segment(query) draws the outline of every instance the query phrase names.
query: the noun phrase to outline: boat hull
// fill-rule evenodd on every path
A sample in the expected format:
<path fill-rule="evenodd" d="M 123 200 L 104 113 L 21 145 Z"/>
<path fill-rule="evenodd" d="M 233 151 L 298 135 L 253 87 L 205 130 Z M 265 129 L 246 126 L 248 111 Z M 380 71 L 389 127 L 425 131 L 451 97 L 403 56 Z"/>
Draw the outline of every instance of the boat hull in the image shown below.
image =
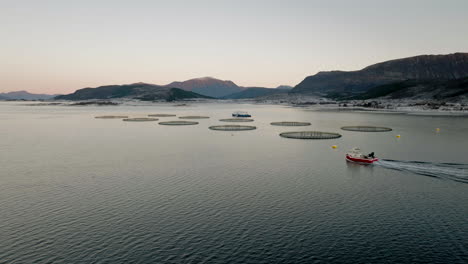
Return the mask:
<path fill-rule="evenodd" d="M 346 160 L 349 161 L 359 163 L 371 164 L 374 163 L 374 162 L 380 160 L 377 158 L 368 159 L 360 158 L 355 158 L 348 155 L 346 155 Z"/>
<path fill-rule="evenodd" d="M 232 114 L 233 117 L 251 117 L 251 115 L 247 114 Z"/>

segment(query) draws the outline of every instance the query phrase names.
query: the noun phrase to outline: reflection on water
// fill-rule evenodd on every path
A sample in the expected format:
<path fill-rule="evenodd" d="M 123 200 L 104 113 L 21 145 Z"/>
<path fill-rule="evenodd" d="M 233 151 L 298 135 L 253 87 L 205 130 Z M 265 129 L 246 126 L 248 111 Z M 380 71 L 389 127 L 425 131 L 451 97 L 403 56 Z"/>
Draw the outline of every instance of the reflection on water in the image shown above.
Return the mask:
<path fill-rule="evenodd" d="M 346 164 L 347 170 L 347 174 L 353 177 L 359 177 L 359 175 L 363 173 L 364 169 L 366 174 L 373 174 L 374 170 L 374 165 L 370 164 L 360 163 L 351 162 L 346 160 L 347 161 L 342 161 Z"/>

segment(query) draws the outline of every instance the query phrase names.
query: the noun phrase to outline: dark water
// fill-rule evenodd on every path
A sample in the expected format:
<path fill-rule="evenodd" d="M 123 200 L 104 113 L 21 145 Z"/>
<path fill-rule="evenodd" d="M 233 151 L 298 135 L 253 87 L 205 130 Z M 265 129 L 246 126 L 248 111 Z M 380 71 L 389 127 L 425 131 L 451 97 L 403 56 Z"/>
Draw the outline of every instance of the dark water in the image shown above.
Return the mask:
<path fill-rule="evenodd" d="M 468 119 L 459 117 L 439 117 L 360 113 L 320 112 L 276 106 L 200 104 L 182 107 L 168 105 L 99 107 L 25 106 L 18 103 L 0 103 L 0 263 L 468 263 L 468 139 Z M 140 117 L 150 113 L 198 114 L 212 117 L 196 126 L 178 127 L 161 126 L 154 122 L 129 123 L 118 120 L 95 119 L 94 115 L 113 114 L 127 114 Z M 210 131 L 206 128 L 236 110 L 247 110 L 253 115 L 258 130 L 241 132 Z M 339 132 L 344 136 L 334 140 L 307 141 L 281 138 L 278 133 L 300 129 Z M 344 152 L 356 145 L 384 159 L 373 167 L 344 162 Z M 393 127 L 395 131 L 384 133 L 364 133 L 339 130 L 340 126 L 361 124 Z M 311 127 L 293 128 L 269 126 L 271 121 L 307 121 L 313 123 Z M 334 151 L 330 145 L 339 145 Z"/>

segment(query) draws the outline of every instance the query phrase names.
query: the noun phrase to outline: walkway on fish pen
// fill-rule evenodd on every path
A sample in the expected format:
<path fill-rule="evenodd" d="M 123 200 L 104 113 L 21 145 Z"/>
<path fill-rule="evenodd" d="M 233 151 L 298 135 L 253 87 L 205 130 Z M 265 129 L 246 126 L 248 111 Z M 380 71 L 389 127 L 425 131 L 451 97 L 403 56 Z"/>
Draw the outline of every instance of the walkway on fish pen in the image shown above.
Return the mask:
<path fill-rule="evenodd" d="M 270 123 L 271 125 L 278 126 L 308 126 L 312 124 L 309 122 L 303 122 L 287 121 L 282 121 L 280 122 L 274 122 Z"/>
<path fill-rule="evenodd" d="M 385 127 L 369 126 L 345 126 L 340 128 L 343 130 L 351 131 L 364 132 L 385 132 L 392 131 L 392 128 Z"/>
<path fill-rule="evenodd" d="M 179 119 L 208 119 L 211 117 L 205 116 L 180 116 Z"/>
<path fill-rule="evenodd" d="M 340 138 L 341 134 L 330 132 L 310 131 L 297 131 L 295 132 L 286 132 L 280 133 L 280 136 L 285 138 L 302 139 L 331 139 Z"/>
<path fill-rule="evenodd" d="M 209 129 L 213 130 L 224 131 L 238 131 L 255 130 L 256 128 L 256 126 L 238 125 L 218 125 L 214 126 L 210 126 Z"/>
<path fill-rule="evenodd" d="M 144 118 L 127 118 L 123 119 L 123 121 L 138 122 L 154 121 L 158 121 L 160 119 L 154 118 L 146 118 L 142 117 Z"/>
<path fill-rule="evenodd" d="M 229 118 L 225 119 L 221 119 L 218 121 L 227 122 L 253 122 L 254 120 L 255 119 L 241 118 Z"/>
<path fill-rule="evenodd" d="M 180 120 L 176 121 L 169 121 L 159 122 L 160 125 L 169 125 L 173 126 L 190 125 L 195 125 L 199 124 L 199 122 L 191 121 L 185 121 Z"/>

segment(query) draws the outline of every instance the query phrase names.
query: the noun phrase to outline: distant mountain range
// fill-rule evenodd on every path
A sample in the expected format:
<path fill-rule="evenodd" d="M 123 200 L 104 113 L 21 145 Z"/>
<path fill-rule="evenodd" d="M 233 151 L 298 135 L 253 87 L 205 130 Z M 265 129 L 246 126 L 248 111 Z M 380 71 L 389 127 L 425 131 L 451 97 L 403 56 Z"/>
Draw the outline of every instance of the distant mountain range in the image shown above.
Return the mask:
<path fill-rule="evenodd" d="M 169 87 L 182 89 L 187 91 L 191 91 L 200 94 L 212 97 L 219 98 L 231 94 L 242 91 L 244 89 L 238 86 L 231 81 L 225 81 L 217 79 L 210 77 L 205 77 L 201 78 L 196 78 L 181 82 L 173 82 L 165 86 Z"/>
<path fill-rule="evenodd" d="M 143 83 L 139 83 L 124 85 L 116 85 L 102 86 L 95 88 L 88 88 L 80 89 L 71 94 L 58 96 L 54 99 L 63 100 L 78 100 L 101 99 L 124 98 L 129 98 L 143 100 L 175 100 L 191 98 L 209 98 L 240 99 L 251 98 L 271 94 L 285 93 L 293 87 L 282 85 L 276 89 L 259 87 L 241 87 L 230 81 L 225 81 L 209 77 L 205 77 L 188 80 L 183 82 L 173 82 L 167 85 L 158 85 Z"/>
<path fill-rule="evenodd" d="M 254 97 L 261 96 L 269 94 L 275 94 L 279 92 L 278 90 L 282 90 L 284 91 L 289 90 L 293 88 L 292 86 L 283 85 L 279 86 L 275 89 L 262 87 L 243 87 L 238 85 L 231 81 L 225 81 L 217 79 L 210 77 L 205 77 L 199 78 L 192 79 L 182 82 L 173 82 L 165 86 L 178 88 L 198 93 L 204 95 L 216 98 L 235 99 L 253 98 Z"/>
<path fill-rule="evenodd" d="M 350 96 L 363 93 L 373 88 L 381 85 L 409 80 L 450 80 L 462 78 L 468 76 L 468 53 L 456 53 L 447 55 L 425 55 L 387 61 L 369 66 L 361 70 L 355 71 L 338 71 L 320 72 L 312 76 L 306 78 L 291 90 L 292 93 L 307 94 L 314 94 L 329 97 Z"/>
<path fill-rule="evenodd" d="M 79 100 L 102 99 L 115 99 L 120 98 L 135 99 L 147 101 L 162 100 L 171 101 L 184 99 L 203 98 L 209 99 L 210 97 L 192 92 L 183 90 L 182 89 L 143 83 L 134 83 L 136 84 L 102 86 L 95 88 L 88 88 L 80 89 L 71 94 L 58 96 L 54 99 L 61 100 Z"/>
<path fill-rule="evenodd" d="M 51 99 L 58 95 L 40 94 L 36 94 L 30 93 L 26 91 L 13 91 L 15 92 L 0 93 L 0 100 L 46 100 Z"/>
<path fill-rule="evenodd" d="M 437 100 L 465 98 L 467 93 L 466 85 L 468 74 L 468 53 L 455 53 L 446 55 L 424 55 L 387 61 L 375 64 L 356 71 L 336 71 L 320 72 L 306 78 L 300 83 L 294 87 L 283 85 L 276 88 L 252 87 L 242 87 L 229 80 L 221 80 L 210 77 L 196 78 L 181 82 L 173 82 L 167 85 L 158 85 L 143 83 L 139 83 L 123 85 L 112 85 L 80 89 L 71 94 L 58 96 L 55 99 L 68 100 L 77 100 L 127 98 L 143 100 L 175 100 L 191 98 L 245 99 L 258 98 L 270 98 L 279 99 L 283 97 L 296 98 L 303 96 L 325 97 L 337 99 L 406 98 L 430 98 Z M 53 95 L 31 94 L 25 91 L 20 91 L 0 94 L 0 100 L 17 99 L 32 100 L 51 99 Z"/>

